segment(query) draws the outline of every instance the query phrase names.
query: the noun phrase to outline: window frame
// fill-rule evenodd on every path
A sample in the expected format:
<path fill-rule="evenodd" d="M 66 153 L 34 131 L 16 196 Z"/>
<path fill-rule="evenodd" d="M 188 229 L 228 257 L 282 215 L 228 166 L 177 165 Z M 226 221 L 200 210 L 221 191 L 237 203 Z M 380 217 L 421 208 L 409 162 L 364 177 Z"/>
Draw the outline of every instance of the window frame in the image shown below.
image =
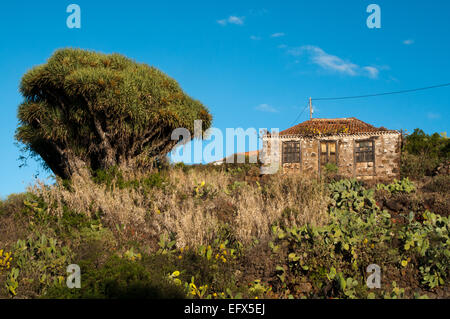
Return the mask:
<path fill-rule="evenodd" d="M 355 140 L 354 153 L 355 159 L 355 163 L 374 163 L 375 161 L 375 142 L 373 138 L 369 139 Z M 360 146 L 360 143 L 368 143 L 366 142 L 371 142 L 371 146 Z"/>
<path fill-rule="evenodd" d="M 338 140 L 319 140 L 319 164 L 320 166 L 324 166 L 329 163 L 334 163 L 337 167 L 339 162 L 338 157 Z M 330 154 L 329 145 L 334 143 L 335 147 L 335 153 L 334 151 L 335 160 L 334 162 L 330 162 Z M 326 151 L 322 153 L 322 143 L 326 143 Z M 326 159 L 324 163 L 321 162 L 324 157 Z"/>
<path fill-rule="evenodd" d="M 282 164 L 302 163 L 301 162 L 301 146 L 300 141 L 283 141 L 282 144 Z M 294 145 L 289 147 L 290 152 L 286 152 L 286 149 L 289 144 L 293 144 Z"/>

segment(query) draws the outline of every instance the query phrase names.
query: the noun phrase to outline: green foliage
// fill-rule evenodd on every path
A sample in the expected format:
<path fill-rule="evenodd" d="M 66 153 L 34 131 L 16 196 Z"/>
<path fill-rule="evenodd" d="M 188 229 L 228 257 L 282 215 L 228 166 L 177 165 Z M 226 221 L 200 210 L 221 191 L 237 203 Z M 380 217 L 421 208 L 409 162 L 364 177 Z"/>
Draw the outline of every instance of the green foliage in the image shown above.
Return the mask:
<path fill-rule="evenodd" d="M 99 184 L 103 184 L 110 188 L 115 184 L 120 189 L 124 188 L 125 186 L 125 180 L 122 173 L 117 166 L 113 166 L 105 169 L 98 169 L 92 172 L 92 179 L 95 183 Z"/>
<path fill-rule="evenodd" d="M 179 271 L 175 271 L 167 276 L 170 281 L 173 281 L 173 283 L 180 287 L 184 287 L 185 292 L 187 298 L 204 298 L 208 290 L 208 285 L 203 285 L 198 287 L 195 283 L 195 279 L 192 275 L 190 282 L 183 282 L 177 277 L 181 274 L 180 273 Z"/>
<path fill-rule="evenodd" d="M 401 176 L 416 179 L 421 179 L 426 176 L 431 176 L 436 168 L 440 163 L 440 159 L 427 156 L 427 154 L 419 155 L 415 155 L 403 152 L 401 156 Z"/>
<path fill-rule="evenodd" d="M 133 179 L 129 180 L 125 179 L 122 173 L 116 165 L 107 169 L 101 169 L 95 170 L 92 174 L 92 178 L 95 183 L 100 184 L 106 185 L 107 189 L 112 190 L 115 188 L 122 189 L 129 188 L 133 188 L 137 190 L 142 190 L 145 194 L 153 188 L 164 188 L 167 184 L 165 177 L 163 172 L 158 171 L 149 174 L 139 179 Z"/>
<path fill-rule="evenodd" d="M 376 190 L 385 190 L 390 192 L 391 193 L 400 193 L 398 192 L 406 193 L 410 193 L 415 191 L 416 189 L 415 185 L 408 179 L 410 178 L 405 178 L 399 181 L 395 179 L 394 179 L 393 183 L 387 185 L 383 184 L 377 184 Z"/>
<path fill-rule="evenodd" d="M 340 289 L 344 294 L 347 297 L 351 299 L 355 299 L 356 297 L 356 289 L 355 289 L 358 285 L 359 284 L 357 280 L 355 280 L 351 277 L 345 278 L 341 271 L 336 275 L 335 279 Z"/>
<path fill-rule="evenodd" d="M 213 241 L 211 245 L 201 245 L 196 248 L 185 247 L 178 249 L 174 248 L 170 248 L 162 252 L 159 250 L 158 255 L 167 259 L 164 269 L 170 272 L 168 276 L 185 287 L 188 298 L 235 298 L 238 292 L 235 286 L 234 274 L 236 263 L 241 256 L 242 252 L 238 243 L 233 243 L 218 237 Z M 163 240 L 165 246 L 173 247 L 171 242 L 167 243 L 167 240 Z M 227 293 L 227 288 L 234 292 L 233 294 Z M 172 274 L 175 270 L 176 277 Z"/>
<path fill-rule="evenodd" d="M 347 298 L 365 297 L 364 289 L 365 285 L 363 276 L 354 275 L 363 272 L 368 263 L 373 263 L 377 258 L 373 256 L 376 252 L 375 245 L 379 248 L 390 242 L 390 216 L 385 212 L 366 207 L 363 214 L 351 210 L 331 209 L 332 220 L 327 226 L 317 227 L 308 225 L 283 229 L 273 225 L 274 241 L 271 245 L 275 254 L 279 251 L 286 259 L 286 267 L 280 266 L 278 269 L 282 287 L 291 291 L 298 283 L 299 279 L 306 276 L 320 289 L 329 280 L 337 289 L 336 295 Z M 342 269 L 338 273 L 336 269 Z M 283 246 L 287 251 L 283 250 Z"/>
<path fill-rule="evenodd" d="M 89 167 L 95 170 L 125 165 L 131 168 L 152 166 L 154 159 L 162 159 L 176 142 L 171 140 L 171 133 L 175 128 L 184 127 L 193 132 L 194 120 L 203 120 L 203 130 L 211 125 L 211 116 L 205 106 L 185 94 L 176 81 L 155 68 L 147 65 L 138 63 L 119 54 L 105 54 L 78 49 L 60 49 L 53 54 L 46 63 L 33 68 L 23 76 L 20 87 L 24 100 L 18 109 L 19 126 L 16 133 L 16 139 L 25 145 L 26 149 L 36 156 L 40 156 L 48 167 L 57 175 L 63 178 L 68 178 L 82 167 Z"/>
<path fill-rule="evenodd" d="M 213 167 L 213 169 L 223 170 L 229 174 L 235 177 L 243 177 L 247 175 L 251 176 L 255 176 L 259 175 L 259 171 L 260 163 L 258 158 L 256 163 L 250 163 L 250 157 L 247 155 L 244 156 L 244 163 L 238 163 L 239 158 L 237 154 L 234 154 L 233 161 L 230 163 L 224 162 L 222 165 Z"/>
<path fill-rule="evenodd" d="M 422 213 L 418 219 L 413 212 L 404 226 L 393 225 L 390 214 L 374 205 L 373 191 L 367 191 L 359 182 L 352 180 L 342 180 L 329 185 L 330 195 L 333 199 L 330 208 L 331 219 L 328 225 L 318 227 L 307 225 L 300 227 L 288 227 L 277 225 L 272 226 L 273 238 L 269 245 L 274 255 L 284 263 L 276 268 L 279 281 L 278 291 L 287 291 L 295 295 L 302 294 L 295 290 L 301 280 L 313 281 L 316 291 L 324 288 L 328 281 L 332 288 L 321 292 L 329 296 L 347 298 L 375 298 L 374 294 L 368 294 L 365 284 L 365 278 L 361 276 L 368 264 L 377 263 L 384 269 L 389 265 L 394 265 L 402 271 L 406 271 L 406 266 L 411 262 L 421 275 L 423 287 L 427 289 L 445 285 L 448 280 L 450 257 L 449 218 L 428 212 Z M 416 189 L 408 179 L 388 185 L 378 187 L 394 192 L 410 192 Z M 406 291 L 393 283 L 392 291 L 385 292 L 384 298 L 403 298 Z"/>
<path fill-rule="evenodd" d="M 430 135 L 426 134 L 420 129 L 416 128 L 412 134 L 406 136 L 404 140 L 404 150 L 410 154 L 417 155 L 425 155 L 431 157 L 437 158 L 446 159 L 450 158 L 450 140 L 445 133 L 440 134 L 436 133 Z"/>
<path fill-rule="evenodd" d="M 18 240 L 14 248 L 15 267 L 11 270 L 15 272 L 17 268 L 20 273 L 20 278 L 14 273 L 11 278 L 17 281 L 33 285 L 37 291 L 44 292 L 50 285 L 62 282 L 66 274 L 66 267 L 70 264 L 73 254 L 69 248 L 60 244 L 56 238 L 47 237 L 45 234 L 35 233 L 25 240 Z M 7 288 L 11 291 L 10 287 Z"/>
<path fill-rule="evenodd" d="M 30 194 L 23 202 L 24 207 L 22 210 L 22 215 L 30 219 L 29 226 L 31 231 L 44 232 L 50 229 L 55 233 L 51 235 L 60 236 L 63 238 L 68 236 L 70 237 L 84 228 L 95 229 L 101 228 L 100 218 L 98 214 L 90 218 L 87 215 L 70 210 L 67 206 L 63 206 L 63 211 L 61 216 L 48 213 L 48 210 L 52 208 L 52 204 L 48 204 L 41 198 Z"/>
<path fill-rule="evenodd" d="M 224 193 L 231 196 L 237 193 L 238 193 L 241 188 L 246 186 L 248 184 L 244 181 L 234 181 L 232 184 L 228 185 L 229 186 L 222 191 L 226 192 Z"/>
<path fill-rule="evenodd" d="M 5 286 L 6 288 L 8 293 L 12 296 L 16 296 L 17 294 L 16 289 L 17 289 L 19 285 L 18 280 L 19 272 L 20 272 L 18 268 L 12 268 L 8 275 L 6 280 L 5 282 Z"/>
<path fill-rule="evenodd" d="M 438 297 L 448 288 L 449 261 L 449 218 L 418 209 L 416 213 L 392 217 L 375 204 L 374 189 L 381 189 L 399 196 L 414 191 L 419 195 L 422 189 L 417 187 L 407 179 L 369 189 L 358 180 L 339 180 L 328 184 L 318 183 L 314 190 L 321 191 L 326 187 L 330 197 L 327 224 L 298 224 L 289 222 L 298 219 L 301 209 L 295 201 L 283 206 L 281 213 L 271 224 L 272 238 L 264 238 L 255 234 L 255 240 L 244 246 L 237 239 L 232 221 L 224 219 L 213 229 L 205 244 L 189 247 L 181 245 L 176 232 L 161 229 L 161 233 L 149 240 L 131 239 L 110 229 L 114 225 L 102 224 L 103 216 L 99 214 L 91 217 L 64 208 L 61 216 L 51 214 L 52 204 L 34 195 L 20 196 L 3 206 L 6 213 L 0 216 L 0 226 L 12 217 L 13 207 L 17 207 L 14 218 L 25 221 L 24 231 L 28 234 L 14 246 L 8 243 L 1 247 L 14 253 L 9 268 L 0 273 L 0 279 L 4 282 L 0 297 L 33 298 L 191 298 L 199 299 L 252 298 L 426 298 L 427 291 Z M 193 188 L 187 188 L 186 196 L 191 196 L 196 206 L 209 198 L 230 200 L 252 186 L 269 201 L 273 196 L 269 184 L 263 180 L 255 183 L 238 180 L 234 177 L 224 190 L 225 194 L 211 182 L 205 183 L 197 177 Z M 153 200 L 153 188 L 164 188 L 164 192 L 172 191 L 163 169 L 136 180 L 120 179 L 120 171 L 113 168 L 94 174 L 94 182 L 109 185 L 111 192 L 116 188 L 129 187 L 148 192 L 149 200 Z M 66 268 L 69 263 L 79 264 L 82 269 L 82 289 L 68 289 L 65 284 Z M 378 264 L 382 270 L 382 289 L 371 290 L 366 286 L 367 266 L 371 264 Z M 306 192 L 302 185 L 289 185 L 290 181 L 285 179 L 280 182 L 288 190 L 295 186 Z M 434 185 L 428 185 L 434 190 L 447 181 L 443 179 Z"/>
<path fill-rule="evenodd" d="M 74 258 L 75 264 L 81 260 L 92 262 L 100 265 L 111 254 L 117 249 L 118 244 L 116 239 L 108 228 L 105 228 L 101 225 L 91 225 L 88 227 L 83 227 L 77 232 L 72 232 L 71 243 L 75 246 L 73 250 L 76 255 Z"/>
<path fill-rule="evenodd" d="M 168 236 L 165 234 L 161 234 L 160 237 L 160 239 L 158 243 L 159 247 L 159 249 L 157 253 L 160 254 L 164 255 L 167 254 L 174 254 L 176 251 L 176 240 L 169 240 Z"/>
<path fill-rule="evenodd" d="M 331 205 L 336 207 L 338 209 L 342 209 L 359 212 L 376 209 L 376 203 L 373 197 L 374 192 L 371 189 L 367 190 L 364 188 L 360 182 L 354 179 L 351 180 L 345 179 L 335 182 L 329 184 L 329 189 L 331 193 L 331 198 L 332 200 Z"/>
<path fill-rule="evenodd" d="M 426 211 L 422 216 L 424 222 L 419 222 L 414 219 L 414 214 L 412 213 L 409 219 L 409 223 L 405 227 L 399 231 L 399 237 L 402 241 L 404 251 L 414 256 L 417 261 L 416 265 L 419 269 L 424 283 L 431 288 L 438 286 L 443 285 L 447 282 L 450 270 L 450 238 L 449 234 L 450 228 L 449 218 L 445 217 Z"/>
<path fill-rule="evenodd" d="M 256 297 L 261 298 L 259 297 L 264 297 L 264 296 L 272 291 L 272 287 L 265 284 L 259 279 L 255 280 L 249 284 L 249 288 L 248 293 L 249 291 L 249 297 L 255 298 Z"/>
<path fill-rule="evenodd" d="M 392 291 L 389 293 L 385 293 L 384 296 L 385 299 L 402 299 L 404 298 L 405 290 L 406 289 L 398 287 L 396 282 L 394 280 L 392 283 Z"/>
<path fill-rule="evenodd" d="M 338 166 L 334 163 L 326 163 L 324 169 L 325 167 L 325 172 L 328 174 L 337 173 L 338 171 Z"/>
<path fill-rule="evenodd" d="M 130 260 L 126 258 L 121 258 L 117 256 L 111 256 L 104 265 L 97 267 L 93 264 L 84 262 L 80 263 L 81 273 L 81 289 L 70 289 L 61 285 L 54 285 L 44 297 L 48 298 L 75 299 L 126 299 L 147 298 L 151 299 L 166 298 L 185 298 L 184 293 L 182 289 L 165 278 L 160 276 L 154 276 L 141 264 Z"/>
<path fill-rule="evenodd" d="M 440 134 L 436 133 L 429 135 L 425 134 L 421 129 L 415 129 L 413 133 L 404 138 L 401 168 L 401 176 L 419 179 L 425 176 L 430 176 L 439 164 L 450 159 L 450 140 L 445 133 Z"/>
<path fill-rule="evenodd" d="M 211 186 L 202 181 L 195 186 L 193 191 L 193 195 L 194 197 L 202 199 L 213 198 L 218 194 L 218 191 Z"/>
<path fill-rule="evenodd" d="M 10 267 L 12 260 L 13 256 L 12 258 L 11 252 L 4 252 L 4 250 L 2 249 L 0 249 L 0 272 L 4 270 L 8 270 Z"/>

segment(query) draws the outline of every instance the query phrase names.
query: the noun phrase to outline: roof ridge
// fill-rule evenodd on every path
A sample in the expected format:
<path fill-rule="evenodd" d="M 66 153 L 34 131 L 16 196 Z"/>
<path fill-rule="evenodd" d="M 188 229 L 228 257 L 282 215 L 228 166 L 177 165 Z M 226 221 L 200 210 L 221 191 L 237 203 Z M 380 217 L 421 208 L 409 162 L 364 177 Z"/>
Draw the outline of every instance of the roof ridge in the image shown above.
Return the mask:
<path fill-rule="evenodd" d="M 280 132 L 279 135 L 308 135 L 331 134 L 336 134 L 340 133 L 353 134 L 371 132 L 382 131 L 384 127 L 378 128 L 355 117 L 349 117 L 347 118 L 313 118 L 295 125 Z M 384 130 L 388 131 L 390 130 L 384 129 Z"/>

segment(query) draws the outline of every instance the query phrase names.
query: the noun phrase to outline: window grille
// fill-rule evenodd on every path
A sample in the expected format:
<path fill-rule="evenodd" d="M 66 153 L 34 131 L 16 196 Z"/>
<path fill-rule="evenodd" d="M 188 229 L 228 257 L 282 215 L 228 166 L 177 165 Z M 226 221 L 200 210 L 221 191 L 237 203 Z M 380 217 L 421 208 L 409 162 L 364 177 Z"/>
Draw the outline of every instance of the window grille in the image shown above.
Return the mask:
<path fill-rule="evenodd" d="M 320 161 L 322 166 L 328 163 L 338 164 L 337 163 L 337 158 L 336 141 L 321 141 L 320 144 Z"/>
<path fill-rule="evenodd" d="M 356 157 L 356 162 L 374 162 L 374 145 L 373 140 L 366 140 L 362 141 L 356 141 L 355 153 Z"/>
<path fill-rule="evenodd" d="M 300 142 L 288 141 L 290 142 L 283 142 L 283 146 L 282 155 L 283 163 L 300 163 Z"/>

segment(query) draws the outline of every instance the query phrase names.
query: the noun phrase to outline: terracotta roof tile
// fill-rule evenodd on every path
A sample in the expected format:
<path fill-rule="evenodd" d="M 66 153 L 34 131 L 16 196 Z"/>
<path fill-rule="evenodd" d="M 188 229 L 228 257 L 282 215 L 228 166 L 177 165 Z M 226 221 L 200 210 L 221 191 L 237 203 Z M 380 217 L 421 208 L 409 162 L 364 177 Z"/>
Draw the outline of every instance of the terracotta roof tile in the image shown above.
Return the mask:
<path fill-rule="evenodd" d="M 366 133 L 381 132 L 379 131 L 393 132 L 383 127 L 378 128 L 352 117 L 350 118 L 320 119 L 316 118 L 303 122 L 280 132 L 279 135 L 304 135 L 308 136 L 315 135 L 348 134 Z"/>

